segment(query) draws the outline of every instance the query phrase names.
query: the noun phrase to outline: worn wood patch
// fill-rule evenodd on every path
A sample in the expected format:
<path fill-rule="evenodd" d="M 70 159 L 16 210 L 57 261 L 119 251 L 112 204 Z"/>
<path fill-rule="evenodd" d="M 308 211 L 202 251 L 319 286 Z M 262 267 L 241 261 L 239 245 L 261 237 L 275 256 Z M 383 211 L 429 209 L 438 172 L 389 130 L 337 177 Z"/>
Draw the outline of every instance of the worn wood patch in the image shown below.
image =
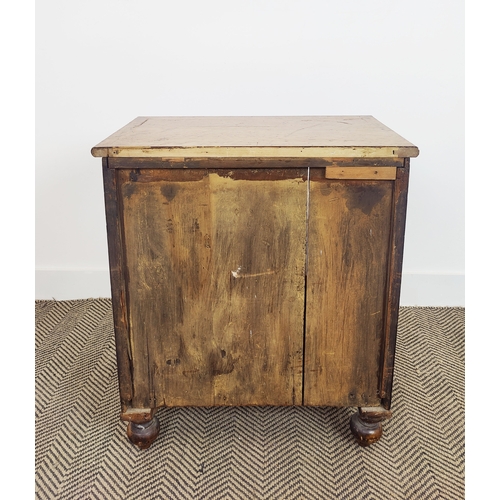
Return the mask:
<path fill-rule="evenodd" d="M 331 158 L 328 166 L 337 167 L 356 167 L 360 166 L 369 167 L 386 167 L 390 166 L 395 167 L 404 167 L 404 158 Z M 110 165 L 112 169 L 112 163 L 110 158 Z"/>
<path fill-rule="evenodd" d="M 108 158 L 108 168 L 117 169 L 161 169 L 165 168 L 174 169 L 272 169 L 304 168 L 341 167 L 355 167 L 359 166 L 368 167 L 403 167 L 405 159 L 399 158 L 327 158 L 261 157 L 209 158 L 144 158 Z"/>
<path fill-rule="evenodd" d="M 396 181 L 394 185 L 393 206 L 392 210 L 393 215 L 388 267 L 386 314 L 385 328 L 380 371 L 380 391 L 382 399 L 382 404 L 388 411 L 391 406 L 394 364 L 400 297 L 405 227 L 409 178 L 410 160 L 406 159 L 404 168 L 398 169 Z"/>
<path fill-rule="evenodd" d="M 381 403 L 378 388 L 379 369 L 385 310 L 385 298 L 391 217 L 391 209 L 393 181 L 327 181 L 313 173 L 310 185 L 310 212 L 308 260 L 304 382 L 304 405 L 367 406 Z"/>
<path fill-rule="evenodd" d="M 325 176 L 326 179 L 330 179 L 374 180 L 395 180 L 397 167 L 368 167 L 364 166 L 358 167 L 354 166 L 350 167 L 338 167 L 326 167 Z"/>
<path fill-rule="evenodd" d="M 247 181 L 243 170 L 238 173 L 196 170 L 188 171 L 164 169 L 160 170 L 118 170 L 123 208 L 124 238 L 128 279 L 130 342 L 133 365 L 133 408 L 185 405 L 288 405 L 300 403 L 302 391 L 302 359 L 307 181 L 305 171 L 273 171 L 273 175 L 261 173 L 260 180 Z"/>
<path fill-rule="evenodd" d="M 240 169 L 246 170 L 251 169 L 280 169 L 316 167 L 324 167 L 332 165 L 332 160 L 328 158 L 266 158 L 253 157 L 213 158 L 134 158 L 108 158 L 109 167 L 115 169 L 181 169 L 185 170 L 190 169 L 227 169 L 229 170 Z M 390 159 L 379 159 L 378 161 L 387 163 Z"/>
<path fill-rule="evenodd" d="M 120 214 L 120 207 L 116 172 L 108 167 L 108 159 L 104 157 L 102 163 L 108 246 L 109 264 L 111 287 L 115 340 L 119 385 L 122 408 L 130 404 L 132 399 L 132 370 L 128 337 L 128 319 L 126 293 L 126 278 L 125 274 L 122 218 Z"/>

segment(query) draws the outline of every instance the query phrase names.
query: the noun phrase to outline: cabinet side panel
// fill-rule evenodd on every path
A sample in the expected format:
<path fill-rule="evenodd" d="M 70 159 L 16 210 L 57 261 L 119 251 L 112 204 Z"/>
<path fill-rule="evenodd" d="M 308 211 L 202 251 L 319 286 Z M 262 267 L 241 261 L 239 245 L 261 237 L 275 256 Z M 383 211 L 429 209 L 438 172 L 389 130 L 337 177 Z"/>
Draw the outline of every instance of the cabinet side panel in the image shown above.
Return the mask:
<path fill-rule="evenodd" d="M 128 406 L 132 399 L 132 384 L 128 335 L 128 323 L 125 270 L 123 250 L 121 210 L 117 193 L 117 176 L 116 171 L 108 168 L 108 159 L 103 157 L 103 176 L 105 203 L 109 262 L 115 337 L 119 384 L 122 406 Z"/>
<path fill-rule="evenodd" d="M 302 357 L 304 292 L 306 180 L 285 171 L 259 174 L 260 180 L 247 180 L 245 171 L 163 170 L 121 170 L 129 285 L 131 346 L 134 371 L 134 406 L 288 405 L 300 403 L 302 391 Z"/>
<path fill-rule="evenodd" d="M 381 362 L 381 381 L 380 379 L 382 403 L 386 409 L 390 409 L 391 405 L 392 389 L 397 331 L 398 325 L 403 255 L 409 176 L 410 161 L 408 157 L 405 161 L 405 168 L 397 168 L 397 176 L 394 190 L 392 230 L 390 246 L 390 254 L 388 274 L 388 294 L 383 354 Z"/>
<path fill-rule="evenodd" d="M 379 383 L 379 371 L 385 311 L 385 300 L 393 181 L 328 181 L 313 177 L 310 184 L 310 202 L 304 379 L 304 405 L 363 406 L 380 404 Z"/>

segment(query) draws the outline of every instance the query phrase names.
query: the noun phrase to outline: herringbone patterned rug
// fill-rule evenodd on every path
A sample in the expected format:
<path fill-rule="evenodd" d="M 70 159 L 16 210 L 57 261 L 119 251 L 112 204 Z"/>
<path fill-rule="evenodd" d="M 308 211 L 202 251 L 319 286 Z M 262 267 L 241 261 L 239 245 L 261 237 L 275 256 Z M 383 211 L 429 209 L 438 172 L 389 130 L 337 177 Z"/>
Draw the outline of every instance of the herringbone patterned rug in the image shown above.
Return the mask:
<path fill-rule="evenodd" d="M 383 440 L 369 448 L 360 448 L 349 432 L 349 416 L 355 409 L 280 407 L 163 409 L 159 411 L 161 434 L 149 450 L 141 452 L 130 444 L 125 435 L 126 424 L 121 422 L 112 326 L 111 301 L 106 299 L 75 301 L 36 301 L 36 494 L 38 499 L 215 499 L 463 499 L 464 492 L 464 308 L 401 308 L 393 401 L 393 418 L 385 423 Z"/>

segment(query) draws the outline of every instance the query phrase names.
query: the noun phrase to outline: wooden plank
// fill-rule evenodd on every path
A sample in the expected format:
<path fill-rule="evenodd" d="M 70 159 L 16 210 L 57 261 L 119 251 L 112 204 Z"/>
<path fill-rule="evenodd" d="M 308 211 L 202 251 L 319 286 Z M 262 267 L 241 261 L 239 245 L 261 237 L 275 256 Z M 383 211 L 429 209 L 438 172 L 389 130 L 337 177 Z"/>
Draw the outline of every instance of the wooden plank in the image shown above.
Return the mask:
<path fill-rule="evenodd" d="M 404 158 L 330 158 L 330 163 L 326 166 L 335 167 L 404 167 Z"/>
<path fill-rule="evenodd" d="M 330 181 L 321 178 L 321 172 L 311 172 L 310 195 L 306 305 L 304 382 L 304 405 L 371 406 L 380 404 L 379 385 L 379 368 L 383 329 L 393 182 L 389 181 Z"/>
<path fill-rule="evenodd" d="M 122 157 L 162 157 L 169 158 L 208 157 L 392 157 L 418 156 L 418 148 L 371 116 L 298 116 L 292 117 L 139 117 L 91 149 L 94 156 Z"/>
<path fill-rule="evenodd" d="M 300 159 L 294 158 L 108 158 L 110 168 L 121 169 L 138 169 L 142 168 L 167 169 L 223 169 L 236 170 L 275 169 L 314 168 L 324 168 L 332 164 L 331 159 L 321 158 L 304 158 Z M 387 159 L 379 159 L 379 162 L 388 161 Z"/>
<path fill-rule="evenodd" d="M 187 169 L 282 169 L 299 167 L 304 168 L 351 167 L 357 166 L 370 167 L 403 167 L 404 159 L 396 158 L 305 158 L 282 157 L 271 158 L 266 157 L 262 158 L 108 158 L 109 168 L 124 169 L 155 168 Z"/>
<path fill-rule="evenodd" d="M 392 180 L 396 179 L 396 173 L 397 167 L 368 167 L 364 166 L 358 167 L 354 166 L 350 167 L 341 167 L 334 166 L 330 167 L 326 167 L 325 178 L 330 179 L 341 179 L 364 180 Z"/>
<path fill-rule="evenodd" d="M 323 158 L 340 156 L 356 158 L 360 157 L 373 158 L 383 157 L 394 158 L 415 157 L 419 154 L 415 147 L 380 147 L 376 146 L 368 147 L 353 146 L 353 147 L 224 147 L 204 147 L 182 148 L 171 147 L 165 148 L 141 148 L 121 147 L 107 148 L 97 147 L 92 149 L 92 155 L 96 157 L 131 158 L 147 157 L 154 158 L 225 158 L 248 157 L 252 158 L 265 157 Z"/>
<path fill-rule="evenodd" d="M 300 402 L 302 390 L 302 358 L 305 249 L 306 170 L 260 171 L 257 180 L 249 181 L 244 178 L 254 174 L 246 172 L 165 169 L 159 170 L 136 170 L 118 170 L 124 207 L 125 236 L 130 296 L 130 333 L 134 372 L 134 400 L 131 407 L 199 405 L 289 405 Z"/>
<path fill-rule="evenodd" d="M 108 159 L 104 157 L 102 162 L 105 204 L 107 231 L 112 302 L 116 351 L 118 370 L 119 386 L 122 408 L 126 407 L 132 403 L 132 382 L 128 328 L 128 318 L 125 271 L 123 251 L 123 239 L 121 214 L 117 192 L 116 172 L 108 167 Z"/>
<path fill-rule="evenodd" d="M 409 174 L 410 159 L 405 159 L 405 168 L 398 170 L 394 189 L 392 229 L 391 233 L 389 263 L 388 267 L 386 315 L 380 373 L 380 392 L 383 406 L 388 410 L 391 406 L 394 363 L 399 310 L 404 241 Z"/>

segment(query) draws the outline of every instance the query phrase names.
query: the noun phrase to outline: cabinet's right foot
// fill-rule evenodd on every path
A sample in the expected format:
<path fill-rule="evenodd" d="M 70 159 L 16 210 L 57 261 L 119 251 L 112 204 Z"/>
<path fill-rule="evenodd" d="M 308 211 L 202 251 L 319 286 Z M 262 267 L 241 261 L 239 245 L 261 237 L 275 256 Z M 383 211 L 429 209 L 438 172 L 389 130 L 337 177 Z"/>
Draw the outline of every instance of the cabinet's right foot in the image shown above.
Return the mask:
<path fill-rule="evenodd" d="M 365 447 L 377 442 L 382 437 L 382 421 L 391 417 L 391 411 L 378 407 L 367 407 L 363 408 L 359 408 L 357 412 L 352 415 L 350 422 L 350 428 L 359 445 Z"/>

